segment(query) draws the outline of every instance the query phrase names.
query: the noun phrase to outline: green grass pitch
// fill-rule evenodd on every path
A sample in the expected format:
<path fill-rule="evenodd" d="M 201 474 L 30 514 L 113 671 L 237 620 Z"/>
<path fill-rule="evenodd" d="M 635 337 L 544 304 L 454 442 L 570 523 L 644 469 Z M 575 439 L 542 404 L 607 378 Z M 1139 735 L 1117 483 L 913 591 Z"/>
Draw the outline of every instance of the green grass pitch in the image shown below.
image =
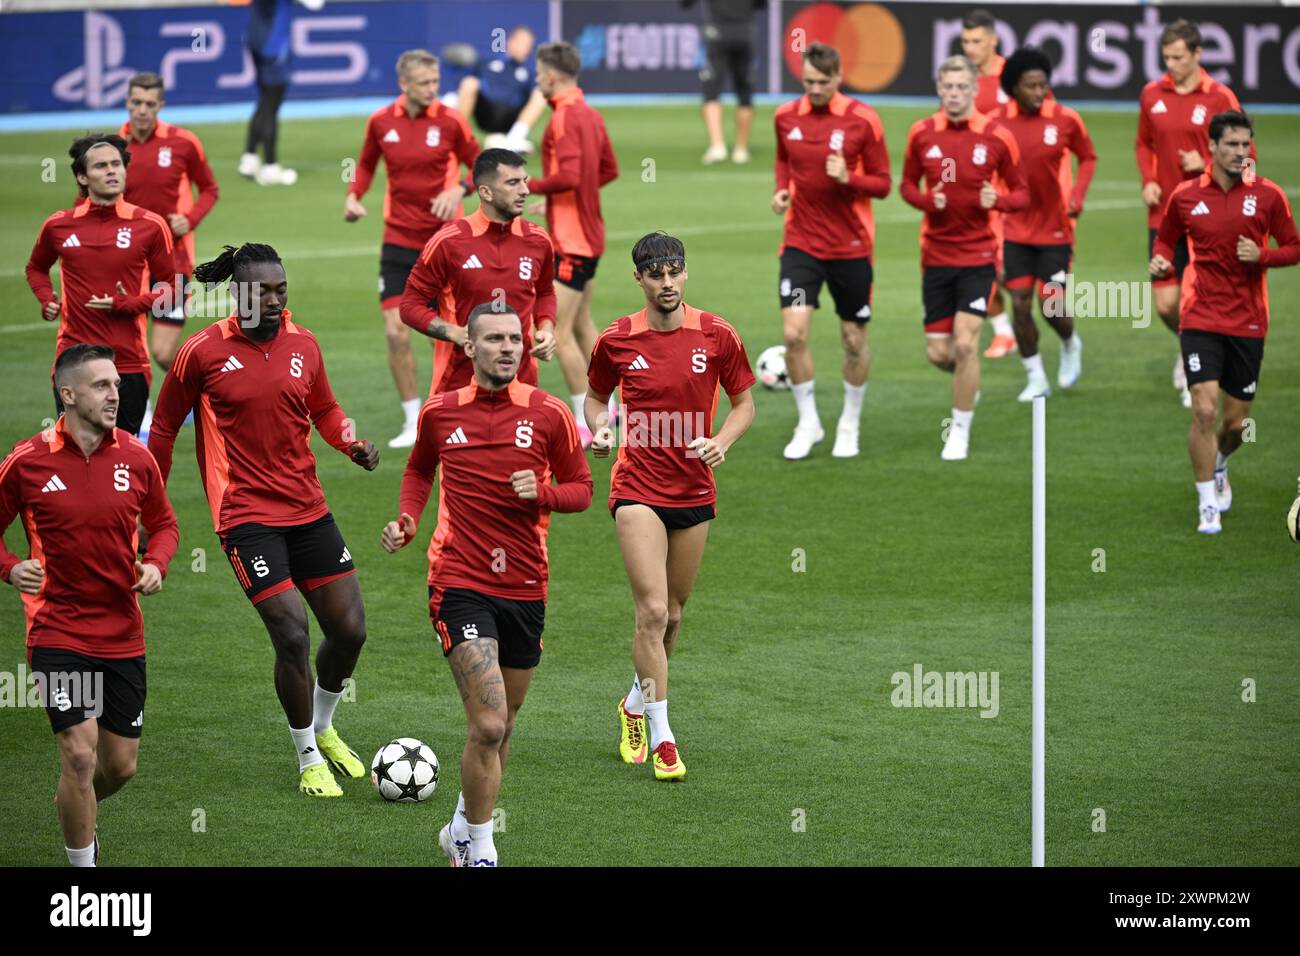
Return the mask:
<path fill-rule="evenodd" d="M 615 706 L 630 681 L 631 602 L 607 509 L 608 463 L 595 463 L 596 501 L 586 515 L 554 517 L 546 652 L 518 724 L 500 798 L 503 864 L 1029 864 L 1030 840 L 1030 408 L 1014 401 L 1024 379 L 1017 357 L 987 361 L 968 462 L 940 462 L 940 430 L 950 405 L 949 380 L 925 363 L 919 301 L 918 214 L 900 202 L 896 186 L 878 210 L 871 370 L 860 459 L 832 460 L 828 441 L 803 463 L 781 460 L 795 414 L 788 394 L 756 392 L 757 422 L 719 471 L 720 508 L 672 669 L 672 721 L 691 775 L 670 787 L 617 760 Z M 1137 330 L 1125 319 L 1083 319 L 1084 375 L 1075 390 L 1049 399 L 1047 863 L 1057 865 L 1300 864 L 1300 657 L 1296 656 L 1298 551 L 1282 530 L 1300 466 L 1300 270 L 1278 270 L 1272 277 L 1273 321 L 1255 414 L 1255 439 L 1233 459 L 1234 507 L 1219 538 L 1197 536 L 1184 411 L 1168 383 L 1176 343 L 1159 321 Z M 362 118 L 285 122 L 281 152 L 302 174 L 293 189 L 258 188 L 234 175 L 243 125 L 198 126 L 221 182 L 222 198 L 197 235 L 201 259 L 225 242 L 270 241 L 285 257 L 294 317 L 318 335 L 338 399 L 385 455 L 377 473 L 367 475 L 316 439 L 321 482 L 357 563 L 370 634 L 356 674 L 356 703 L 342 703 L 335 724 L 365 759 L 392 736 L 421 737 L 442 759 L 440 789 L 423 805 L 386 805 L 365 781 L 346 782 L 343 800 L 300 797 L 286 724 L 273 692 L 271 644 L 221 554 L 197 478 L 191 429 L 181 433 L 170 490 L 183 536 L 162 595 L 144 601 L 150 661 L 147 718 L 138 777 L 99 811 L 107 863 L 115 865 L 442 865 L 435 835 L 454 807 L 465 726 L 459 699 L 426 619 L 423 548 L 385 556 L 378 532 L 394 513 L 404 457 L 383 447 L 400 425 L 375 295 L 382 195 L 372 190 L 365 222 L 343 224 L 341 168 L 359 147 Z M 594 296 L 597 327 L 641 306 L 628 255 L 635 238 L 658 227 L 682 236 L 689 253 L 689 303 L 721 313 L 739 328 L 751 356 L 780 341 L 770 108 L 760 110 L 752 165 L 701 168 L 702 134 L 695 106 L 605 109 L 623 173 L 602 195 L 610 239 Z M 43 217 L 72 199 L 63 132 L 3 136 L 0 291 L 0 438 L 5 448 L 39 430 L 50 409 L 51 328 L 43 328 L 21 270 Z M 1132 156 L 1133 114 L 1086 113 L 1101 159 L 1080 228 L 1075 268 L 1081 280 L 1125 281 L 1145 275 L 1145 229 Z M 0 710 L 0 865 L 64 863 L 51 797 L 59 764 L 46 718 L 38 709 Z M 1000 713 L 990 720 L 971 709 L 902 709 L 891 706 L 892 673 L 924 669 L 1000 673 Z M 1259 118 L 1261 173 L 1300 188 L 1300 126 L 1293 117 Z M 832 426 L 841 406 L 837 322 L 825 305 L 813 324 L 820 414 Z M 17 593 L 0 592 L 0 670 L 15 672 L 23 658 L 23 618 Z M 897 176 L 908 126 L 927 109 L 881 109 Z M 1053 379 L 1059 345 L 1045 328 L 1042 347 Z M 566 394 L 557 365 L 547 366 L 542 386 Z M 11 549 L 27 548 L 18 522 L 5 535 Z M 42 181 L 42 158 L 56 161 L 58 182 Z M 429 348 L 417 342 L 421 375 L 429 373 Z M 1256 683 L 1257 701 L 1242 701 L 1244 679 Z M 195 548 L 206 554 L 206 571 L 191 570 Z"/>

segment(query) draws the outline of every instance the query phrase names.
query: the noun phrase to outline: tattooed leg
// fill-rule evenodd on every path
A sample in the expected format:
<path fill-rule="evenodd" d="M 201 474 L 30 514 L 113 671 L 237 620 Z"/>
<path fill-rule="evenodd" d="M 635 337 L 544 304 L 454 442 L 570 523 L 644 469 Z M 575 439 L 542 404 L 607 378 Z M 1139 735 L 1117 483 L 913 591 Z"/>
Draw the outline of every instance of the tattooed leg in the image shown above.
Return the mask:
<path fill-rule="evenodd" d="M 484 637 L 461 644 L 454 648 L 448 659 L 464 705 L 467 719 L 467 737 L 462 759 L 462 785 L 468 823 L 479 824 L 490 821 L 500 786 L 501 772 L 501 747 L 505 739 L 508 718 L 506 690 L 498 660 L 498 645 L 495 639 Z"/>

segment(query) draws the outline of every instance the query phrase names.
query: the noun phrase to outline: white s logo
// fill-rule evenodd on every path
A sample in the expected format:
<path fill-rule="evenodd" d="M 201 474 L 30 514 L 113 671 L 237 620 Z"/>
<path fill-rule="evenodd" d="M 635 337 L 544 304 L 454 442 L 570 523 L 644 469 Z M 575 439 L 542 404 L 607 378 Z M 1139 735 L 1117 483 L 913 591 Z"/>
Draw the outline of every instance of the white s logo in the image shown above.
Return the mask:
<path fill-rule="evenodd" d="M 533 271 L 533 263 L 531 259 L 526 257 L 521 257 L 519 267 L 519 278 L 522 280 L 531 280 Z"/>
<path fill-rule="evenodd" d="M 533 443 L 533 422 L 522 421 L 517 423 L 515 435 L 515 443 L 518 448 L 530 448 Z"/>
<path fill-rule="evenodd" d="M 1196 105 L 1191 116 L 1191 121 L 1193 124 L 1200 125 L 1204 124 L 1206 116 L 1207 110 L 1204 105 Z"/>
<path fill-rule="evenodd" d="M 844 139 L 844 131 L 839 129 L 835 129 L 832 134 L 829 141 L 829 149 L 833 152 L 837 152 L 842 151 Z"/>
<path fill-rule="evenodd" d="M 432 127 L 427 130 L 426 145 L 431 148 L 439 146 L 440 142 L 440 128 L 436 127 Z"/>
<path fill-rule="evenodd" d="M 703 350 L 698 349 L 692 352 L 691 360 L 693 373 L 703 373 L 707 371 L 707 353 Z"/>
<path fill-rule="evenodd" d="M 974 147 L 972 157 L 972 163 L 976 165 L 984 165 L 986 161 L 986 146 L 983 144 L 979 144 Z"/>
<path fill-rule="evenodd" d="M 252 566 L 256 575 L 260 578 L 269 575 L 269 568 L 264 559 L 260 557 L 255 559 Z"/>
<path fill-rule="evenodd" d="M 296 378 L 301 378 L 303 373 L 303 360 L 301 354 L 295 353 L 291 356 L 290 369 L 290 374 Z"/>
<path fill-rule="evenodd" d="M 1248 195 L 1243 199 L 1242 211 L 1243 215 L 1251 216 L 1255 215 L 1257 206 L 1257 199 L 1255 195 Z"/>
<path fill-rule="evenodd" d="M 1199 372 L 1201 368 L 1201 364 L 1198 353 L 1191 353 L 1187 358 L 1188 369 L 1193 372 Z"/>
<path fill-rule="evenodd" d="M 129 470 L 127 466 L 123 465 L 115 468 L 113 474 L 114 486 L 115 490 L 124 492 L 130 490 Z"/>
<path fill-rule="evenodd" d="M 126 249 L 130 247 L 131 241 L 131 228 L 127 227 L 118 230 L 116 238 L 116 247 L 122 249 Z"/>

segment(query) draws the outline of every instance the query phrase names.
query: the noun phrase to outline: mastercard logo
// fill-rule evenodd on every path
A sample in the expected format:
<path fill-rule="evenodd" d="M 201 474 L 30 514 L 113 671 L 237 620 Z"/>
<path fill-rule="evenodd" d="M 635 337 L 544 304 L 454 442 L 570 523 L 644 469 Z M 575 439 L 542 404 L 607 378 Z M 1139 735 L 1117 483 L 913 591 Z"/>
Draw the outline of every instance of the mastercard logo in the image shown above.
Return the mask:
<path fill-rule="evenodd" d="M 906 44 L 901 24 L 888 9 L 876 3 L 864 3 L 847 6 L 831 3 L 815 3 L 799 11 L 786 23 L 784 56 L 788 71 L 797 78 L 802 78 L 802 53 L 814 42 L 826 43 L 839 50 L 843 80 L 847 86 L 865 92 L 878 91 L 890 85 L 902 69 L 906 52 Z"/>

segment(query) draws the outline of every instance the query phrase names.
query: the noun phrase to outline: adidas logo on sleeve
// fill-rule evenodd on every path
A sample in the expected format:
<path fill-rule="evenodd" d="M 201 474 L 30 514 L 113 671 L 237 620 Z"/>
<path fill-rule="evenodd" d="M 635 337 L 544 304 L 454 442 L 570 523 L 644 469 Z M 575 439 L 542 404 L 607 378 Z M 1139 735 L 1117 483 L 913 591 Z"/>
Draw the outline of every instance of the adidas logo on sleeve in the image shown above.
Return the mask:
<path fill-rule="evenodd" d="M 390 129 L 385 135 L 382 140 L 383 142 L 394 143 L 400 142 L 400 137 L 396 129 Z"/>
<path fill-rule="evenodd" d="M 628 365 L 628 370 L 648 370 L 650 367 L 648 363 L 642 355 L 638 354 L 634 360 Z"/>
<path fill-rule="evenodd" d="M 244 367 L 232 353 L 221 369 L 222 372 L 229 372 L 241 369 Z"/>
<path fill-rule="evenodd" d="M 467 444 L 468 440 L 462 428 L 458 426 L 449 436 L 445 441 L 446 444 Z"/>
<path fill-rule="evenodd" d="M 481 263 L 476 254 L 472 254 L 462 265 L 462 269 L 474 269 L 483 268 Z"/>
<path fill-rule="evenodd" d="M 1204 201 L 1200 201 L 1191 211 L 1190 215 L 1194 216 L 1203 215 L 1207 215 L 1211 212 Z"/>
<path fill-rule="evenodd" d="M 73 233 L 66 238 L 62 244 L 64 248 L 80 247 L 81 244 L 76 234 Z"/>
<path fill-rule="evenodd" d="M 925 158 L 942 158 L 942 151 L 937 144 L 932 146 L 925 154 Z"/>
<path fill-rule="evenodd" d="M 42 488 L 42 493 L 49 493 L 67 490 L 66 486 L 57 473 L 50 478 Z"/>

